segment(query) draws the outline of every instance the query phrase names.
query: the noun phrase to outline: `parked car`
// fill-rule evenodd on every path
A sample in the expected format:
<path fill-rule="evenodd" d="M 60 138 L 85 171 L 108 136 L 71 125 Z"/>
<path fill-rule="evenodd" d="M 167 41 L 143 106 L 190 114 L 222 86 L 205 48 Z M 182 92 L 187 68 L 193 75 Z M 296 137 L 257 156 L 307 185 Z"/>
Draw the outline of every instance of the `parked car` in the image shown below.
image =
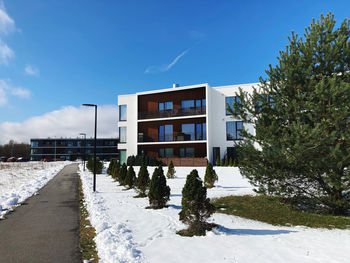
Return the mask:
<path fill-rule="evenodd" d="M 11 157 L 7 159 L 7 162 L 16 162 L 17 159 L 15 157 Z"/>
<path fill-rule="evenodd" d="M 19 157 L 17 160 L 17 162 L 28 162 L 29 160 L 27 158 L 23 157 Z"/>
<path fill-rule="evenodd" d="M 42 160 L 45 162 L 52 162 L 55 160 L 52 158 L 47 158 L 47 157 Z"/>
<path fill-rule="evenodd" d="M 7 162 L 7 159 L 9 158 L 2 156 L 4 157 L 0 157 L 0 161 L 3 162 Z"/>

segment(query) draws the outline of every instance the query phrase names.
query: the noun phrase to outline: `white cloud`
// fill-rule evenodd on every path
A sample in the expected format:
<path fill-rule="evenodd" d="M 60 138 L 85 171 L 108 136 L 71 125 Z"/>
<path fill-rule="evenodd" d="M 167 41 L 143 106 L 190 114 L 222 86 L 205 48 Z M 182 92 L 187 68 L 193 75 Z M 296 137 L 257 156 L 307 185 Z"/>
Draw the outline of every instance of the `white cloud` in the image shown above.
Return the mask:
<path fill-rule="evenodd" d="M 8 100 L 8 96 L 15 96 L 20 98 L 25 99 L 29 98 L 31 94 L 30 90 L 19 87 L 12 86 L 7 80 L 1 79 L 0 80 L 0 106 L 3 106 L 7 104 Z"/>
<path fill-rule="evenodd" d="M 80 107 L 66 106 L 58 110 L 50 112 L 40 116 L 33 117 L 22 122 L 6 122 L 0 124 L 0 144 L 6 143 L 12 139 L 18 142 L 22 142 L 29 143 L 30 138 L 53 137 L 71 137 L 76 138 L 81 133 L 86 133 L 88 137 L 93 137 L 94 133 L 94 109 L 89 107 Z M 97 138 L 108 137 L 117 137 L 118 133 L 117 122 L 117 115 L 118 117 L 117 107 L 113 105 L 104 105 L 98 107 Z"/>
<path fill-rule="evenodd" d="M 28 89 L 18 88 L 12 88 L 11 90 L 11 94 L 18 97 L 23 98 L 25 99 L 30 97 L 31 93 Z"/>
<path fill-rule="evenodd" d="M 14 57 L 14 51 L 10 48 L 8 47 L 6 43 L 4 43 L 0 38 L 0 64 L 8 65 L 8 60 Z"/>
<path fill-rule="evenodd" d="M 40 73 L 38 68 L 34 66 L 30 65 L 26 65 L 25 70 L 25 74 L 32 76 L 38 76 L 39 74 Z"/>
<path fill-rule="evenodd" d="M 14 31 L 16 29 L 14 20 L 8 15 L 5 9 L 3 2 L 1 0 L 0 5 L 0 33 L 5 34 L 7 34 Z"/>
<path fill-rule="evenodd" d="M 144 73 L 148 74 L 150 73 L 154 73 L 165 72 L 169 70 L 189 51 L 189 49 L 187 49 L 184 51 L 175 58 L 170 64 L 157 66 L 151 66 L 146 69 Z"/>

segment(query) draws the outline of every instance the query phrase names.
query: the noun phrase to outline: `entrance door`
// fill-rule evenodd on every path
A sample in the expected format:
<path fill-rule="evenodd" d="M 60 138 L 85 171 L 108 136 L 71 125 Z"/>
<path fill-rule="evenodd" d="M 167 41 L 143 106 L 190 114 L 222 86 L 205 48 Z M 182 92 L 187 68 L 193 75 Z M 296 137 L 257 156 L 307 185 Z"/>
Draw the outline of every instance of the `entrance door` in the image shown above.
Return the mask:
<path fill-rule="evenodd" d="M 220 160 L 220 147 L 213 147 L 213 164 L 216 165 L 216 162 L 219 157 L 219 162 Z"/>

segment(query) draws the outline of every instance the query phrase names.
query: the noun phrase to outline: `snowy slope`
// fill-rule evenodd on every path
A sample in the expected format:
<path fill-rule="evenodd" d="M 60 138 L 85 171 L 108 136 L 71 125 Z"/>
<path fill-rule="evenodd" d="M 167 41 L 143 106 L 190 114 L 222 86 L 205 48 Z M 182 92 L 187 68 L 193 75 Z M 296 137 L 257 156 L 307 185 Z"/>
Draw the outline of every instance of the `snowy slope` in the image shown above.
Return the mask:
<path fill-rule="evenodd" d="M 64 162 L 54 162 L 50 163 L 38 162 L 27 162 L 23 163 L 0 163 L 0 219 L 3 219 L 5 214 L 12 210 L 12 207 L 16 206 L 34 194 L 40 189 L 62 169 L 68 163 Z"/>
<path fill-rule="evenodd" d="M 181 192 L 186 176 L 193 168 L 185 167 L 175 167 L 177 178 L 168 180 L 168 184 L 171 189 L 171 198 L 168 208 L 157 210 L 144 209 L 148 204 L 148 198 L 133 198 L 136 194 L 134 190 L 125 191 L 107 175 L 97 175 L 97 192 L 92 194 L 92 175 L 88 172 L 80 172 L 87 206 L 90 213 L 91 221 L 97 232 L 96 240 L 99 256 L 102 262 L 150 262 L 154 263 L 173 262 L 198 262 L 202 263 L 223 262 L 339 262 L 350 262 L 350 230 L 337 230 L 315 229 L 303 227 L 280 227 L 238 217 L 221 214 L 214 214 L 210 220 L 220 225 L 219 229 L 208 232 L 206 237 L 181 237 L 175 232 L 186 227 L 177 219 L 181 208 Z M 208 190 L 208 197 L 214 197 L 233 195 L 253 194 L 252 188 L 246 180 L 242 178 L 237 168 L 215 167 L 219 178 L 216 188 Z M 198 168 L 199 174 L 203 179 L 205 168 Z M 154 169 L 149 167 L 150 175 Z M 137 166 L 134 171 L 138 172 L 139 168 Z"/>

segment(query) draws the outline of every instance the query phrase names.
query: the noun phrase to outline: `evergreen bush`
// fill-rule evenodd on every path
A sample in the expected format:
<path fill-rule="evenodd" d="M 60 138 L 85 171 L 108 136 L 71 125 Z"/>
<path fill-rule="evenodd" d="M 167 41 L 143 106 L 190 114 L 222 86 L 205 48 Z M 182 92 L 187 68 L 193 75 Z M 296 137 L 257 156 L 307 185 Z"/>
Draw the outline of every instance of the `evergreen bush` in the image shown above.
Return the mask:
<path fill-rule="evenodd" d="M 233 160 L 231 156 L 229 159 L 229 166 L 231 166 L 232 168 L 233 164 Z"/>
<path fill-rule="evenodd" d="M 179 231 L 178 234 L 183 235 L 189 236 L 198 235 L 205 235 L 205 231 L 213 228 L 214 224 L 208 224 L 206 221 L 211 215 L 215 211 L 215 207 L 210 203 L 210 199 L 207 196 L 207 189 L 203 186 L 197 170 L 192 170 L 190 174 L 187 176 L 185 185 L 182 191 L 182 209 L 179 214 L 179 219 L 184 223 L 189 225 L 188 229 Z"/>
<path fill-rule="evenodd" d="M 124 185 L 124 182 L 127 175 L 127 166 L 124 162 L 120 169 L 118 175 L 118 180 L 120 184 L 120 185 Z"/>
<path fill-rule="evenodd" d="M 204 183 L 205 187 L 210 188 L 214 187 L 215 182 L 218 180 L 218 175 L 217 177 L 216 171 L 215 171 L 210 163 L 208 163 L 206 169 L 204 179 Z"/>
<path fill-rule="evenodd" d="M 227 156 L 225 157 L 224 166 L 228 166 L 228 160 Z"/>
<path fill-rule="evenodd" d="M 121 167 L 119 161 L 115 160 L 114 165 L 112 167 L 111 171 L 111 175 L 114 180 L 118 180 L 119 170 L 120 172 Z"/>
<path fill-rule="evenodd" d="M 216 161 L 216 166 L 220 166 L 220 159 L 218 155 Z"/>
<path fill-rule="evenodd" d="M 150 208 L 155 209 L 159 209 L 165 207 L 170 198 L 170 190 L 169 186 L 166 185 L 166 178 L 165 178 L 163 170 L 161 166 L 160 166 L 156 168 L 155 167 L 150 183 L 149 191 L 148 196 L 149 198 Z"/>
<path fill-rule="evenodd" d="M 89 171 L 93 173 L 94 171 L 94 157 L 92 156 L 90 156 L 87 163 L 87 166 L 86 166 Z M 96 174 L 102 174 L 103 164 L 99 159 L 100 158 L 96 157 Z"/>
<path fill-rule="evenodd" d="M 176 172 L 172 161 L 171 160 L 168 166 L 167 177 L 167 178 L 171 179 L 175 178 L 175 174 Z"/>
<path fill-rule="evenodd" d="M 149 173 L 146 165 L 142 165 L 140 168 L 135 184 L 136 188 L 136 191 L 140 194 L 136 197 L 146 197 L 146 190 L 148 189 L 150 181 Z"/>
<path fill-rule="evenodd" d="M 136 180 L 136 175 L 133 167 L 132 165 L 130 166 L 129 167 L 127 171 L 126 178 L 125 176 L 124 182 L 123 184 L 129 188 L 127 189 L 129 189 L 133 188 Z"/>

